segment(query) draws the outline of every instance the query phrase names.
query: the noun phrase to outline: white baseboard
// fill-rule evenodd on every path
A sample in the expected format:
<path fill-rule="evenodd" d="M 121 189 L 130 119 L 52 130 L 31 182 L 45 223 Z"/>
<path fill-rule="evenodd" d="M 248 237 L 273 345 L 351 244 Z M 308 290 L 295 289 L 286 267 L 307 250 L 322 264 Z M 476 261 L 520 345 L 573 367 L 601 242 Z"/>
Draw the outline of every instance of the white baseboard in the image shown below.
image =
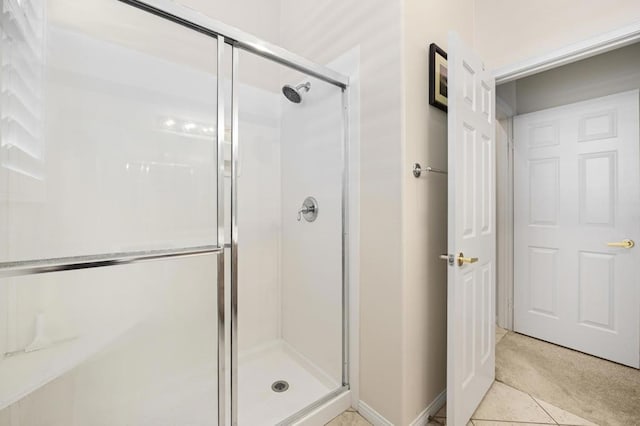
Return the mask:
<path fill-rule="evenodd" d="M 410 423 L 410 426 L 426 426 L 429 422 L 429 417 L 434 415 L 443 407 L 446 402 L 446 389 L 445 389 L 428 405 L 418 416 L 414 421 Z"/>
<path fill-rule="evenodd" d="M 410 423 L 410 426 L 426 426 L 429 422 L 429 417 L 434 415 L 443 407 L 446 402 L 446 388 L 419 414 L 417 418 Z M 374 426 L 394 426 L 392 423 L 364 402 L 359 401 L 359 407 L 358 411 L 360 415 L 370 422 Z"/>
<path fill-rule="evenodd" d="M 394 426 L 393 424 L 372 408 L 363 401 L 359 401 L 358 407 L 358 411 L 360 415 L 370 422 L 374 426 Z"/>

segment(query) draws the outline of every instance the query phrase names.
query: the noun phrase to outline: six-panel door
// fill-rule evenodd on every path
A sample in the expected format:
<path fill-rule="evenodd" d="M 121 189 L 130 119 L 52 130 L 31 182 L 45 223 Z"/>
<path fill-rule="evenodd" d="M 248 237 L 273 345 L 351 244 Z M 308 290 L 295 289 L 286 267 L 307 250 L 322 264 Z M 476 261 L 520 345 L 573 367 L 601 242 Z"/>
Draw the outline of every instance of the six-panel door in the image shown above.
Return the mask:
<path fill-rule="evenodd" d="M 640 329 L 640 309 L 637 267 L 640 253 L 637 247 L 627 248 L 613 245 L 628 239 L 639 243 L 640 190 L 638 132 L 638 94 L 636 90 L 515 117 L 514 190 L 515 214 L 515 256 L 514 323 L 516 331 L 604 358 L 635 367 L 639 367 Z"/>
<path fill-rule="evenodd" d="M 481 59 L 456 36 L 449 36 L 449 58 L 448 174 L 449 217 L 448 226 L 448 251 L 456 260 L 448 269 L 447 422 L 454 425 L 465 425 L 493 382 L 495 374 L 495 257 L 496 238 L 495 223 L 495 160 L 494 81 L 490 72 L 486 70 Z"/>

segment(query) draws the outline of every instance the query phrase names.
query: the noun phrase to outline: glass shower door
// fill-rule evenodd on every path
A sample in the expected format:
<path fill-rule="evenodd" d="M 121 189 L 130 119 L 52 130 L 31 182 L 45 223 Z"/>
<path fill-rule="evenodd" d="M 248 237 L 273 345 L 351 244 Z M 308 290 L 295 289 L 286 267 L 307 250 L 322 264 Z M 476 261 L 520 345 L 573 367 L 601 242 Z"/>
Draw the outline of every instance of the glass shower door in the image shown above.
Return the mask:
<path fill-rule="evenodd" d="M 218 425 L 218 301 L 219 251 L 217 126 L 217 40 L 115 0 L 2 0 L 0 97 L 0 425 Z"/>
<path fill-rule="evenodd" d="M 234 77 L 234 113 L 237 119 L 237 131 L 234 137 L 237 153 L 233 163 L 233 194 L 236 201 L 232 215 L 237 235 L 233 242 L 238 262 L 232 261 L 237 316 L 233 318 L 236 381 L 233 386 L 237 404 L 235 419 L 240 426 L 291 424 L 303 410 L 343 389 L 346 384 L 343 378 L 345 325 L 343 319 L 345 302 L 343 280 L 343 204 L 344 134 L 342 89 L 248 52 L 235 48 L 236 62 Z"/>

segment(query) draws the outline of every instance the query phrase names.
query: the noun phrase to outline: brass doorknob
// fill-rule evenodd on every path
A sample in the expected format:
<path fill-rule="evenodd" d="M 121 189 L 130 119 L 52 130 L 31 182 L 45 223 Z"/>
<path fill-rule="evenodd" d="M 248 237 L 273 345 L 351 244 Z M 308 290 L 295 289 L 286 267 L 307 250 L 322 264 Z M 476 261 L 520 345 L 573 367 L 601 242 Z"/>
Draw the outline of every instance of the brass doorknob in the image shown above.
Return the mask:
<path fill-rule="evenodd" d="M 459 266 L 463 266 L 463 264 L 468 263 L 470 264 L 478 262 L 479 259 L 476 257 L 464 257 L 464 255 L 461 251 L 457 259 L 458 263 Z"/>
<path fill-rule="evenodd" d="M 622 240 L 624 241 L 618 242 L 611 242 L 607 243 L 607 246 L 612 247 L 619 247 L 628 249 L 633 248 L 635 244 L 633 240 L 627 239 Z"/>

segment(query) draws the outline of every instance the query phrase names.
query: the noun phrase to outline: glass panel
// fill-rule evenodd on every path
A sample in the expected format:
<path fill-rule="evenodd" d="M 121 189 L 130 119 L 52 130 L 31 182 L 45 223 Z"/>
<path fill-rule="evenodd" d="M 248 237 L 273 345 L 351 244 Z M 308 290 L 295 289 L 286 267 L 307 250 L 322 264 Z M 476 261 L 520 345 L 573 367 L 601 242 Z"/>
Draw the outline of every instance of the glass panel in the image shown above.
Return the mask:
<path fill-rule="evenodd" d="M 342 153 L 343 133 L 341 89 L 295 72 L 246 52 L 240 51 L 239 69 L 238 250 L 239 355 L 238 370 L 238 422 L 241 426 L 277 424 L 341 386 L 342 362 Z M 298 87 L 301 103 L 290 102 L 282 93 L 285 83 L 294 87 L 309 82 L 310 90 Z M 308 196 L 317 201 L 317 216 L 311 211 L 298 214 Z M 295 100 L 297 94 L 292 91 L 289 96 Z"/>
<path fill-rule="evenodd" d="M 115 0 L 2 0 L 2 40 L 0 176 L 0 236 L 0 261 L 40 258 L 211 244 L 216 244 L 216 161 L 215 140 L 216 118 L 216 40 Z"/>
<path fill-rule="evenodd" d="M 0 311 L 8 314 L 0 316 L 0 414 L 0 425 L 38 426 L 217 425 L 217 397 L 216 254 L 129 265 L 55 273 L 0 280 Z"/>

